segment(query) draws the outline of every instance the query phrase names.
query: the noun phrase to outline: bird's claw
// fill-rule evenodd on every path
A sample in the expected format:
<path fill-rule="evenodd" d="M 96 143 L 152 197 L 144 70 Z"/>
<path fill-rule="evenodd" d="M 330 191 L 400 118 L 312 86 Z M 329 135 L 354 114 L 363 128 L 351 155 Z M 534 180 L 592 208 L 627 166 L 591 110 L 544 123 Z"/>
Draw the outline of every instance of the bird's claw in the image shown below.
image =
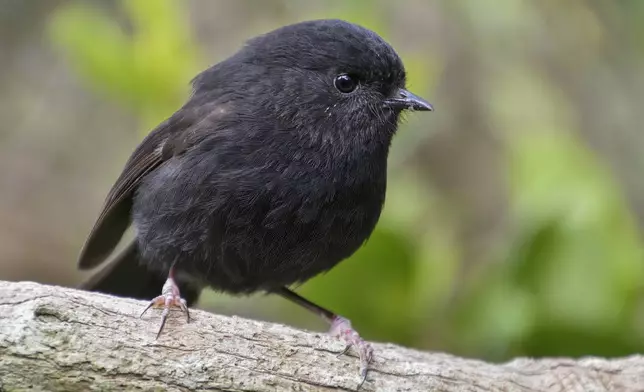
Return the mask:
<path fill-rule="evenodd" d="M 349 320 L 338 315 L 333 321 L 330 331 L 330 334 L 343 340 L 347 345 L 343 351 L 338 354 L 338 357 L 348 352 L 351 347 L 355 347 L 360 359 L 360 374 L 361 380 L 358 389 L 362 386 L 366 379 L 369 365 L 373 358 L 373 350 L 370 344 L 362 339 L 358 333 L 353 329 Z"/>
<path fill-rule="evenodd" d="M 172 307 L 178 307 L 186 316 L 186 322 L 190 323 L 190 316 L 188 307 L 185 299 L 181 298 L 178 286 L 176 284 L 172 278 L 168 278 L 162 289 L 162 294 L 159 296 L 152 299 L 140 315 L 141 318 L 151 307 L 163 307 L 163 311 L 161 315 L 161 324 L 157 333 L 156 340 L 159 337 L 165 325 L 167 318 Z"/>

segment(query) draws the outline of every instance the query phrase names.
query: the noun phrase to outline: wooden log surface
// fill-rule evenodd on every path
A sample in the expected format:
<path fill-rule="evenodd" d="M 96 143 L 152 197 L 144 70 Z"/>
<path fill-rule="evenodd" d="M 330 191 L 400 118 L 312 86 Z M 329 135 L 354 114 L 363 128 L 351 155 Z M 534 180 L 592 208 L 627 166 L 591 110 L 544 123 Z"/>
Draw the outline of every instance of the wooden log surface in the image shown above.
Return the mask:
<path fill-rule="evenodd" d="M 354 354 L 337 357 L 343 346 L 341 342 L 323 333 L 312 333 L 277 324 L 217 315 L 197 310 L 191 310 L 192 321 L 187 325 L 181 314 L 172 312 L 161 338 L 154 340 L 160 313 L 156 309 L 140 319 L 139 314 L 146 304 L 140 301 L 27 282 L 0 282 L 0 391 L 337 391 L 354 391 L 359 384 L 358 361 Z M 577 360 L 563 358 L 537 359 L 520 358 L 504 364 L 494 364 L 437 353 L 422 352 L 393 345 L 374 343 L 375 358 L 362 391 L 458 391 L 557 392 L 644 391 L 644 356 L 617 359 L 585 358 Z"/>

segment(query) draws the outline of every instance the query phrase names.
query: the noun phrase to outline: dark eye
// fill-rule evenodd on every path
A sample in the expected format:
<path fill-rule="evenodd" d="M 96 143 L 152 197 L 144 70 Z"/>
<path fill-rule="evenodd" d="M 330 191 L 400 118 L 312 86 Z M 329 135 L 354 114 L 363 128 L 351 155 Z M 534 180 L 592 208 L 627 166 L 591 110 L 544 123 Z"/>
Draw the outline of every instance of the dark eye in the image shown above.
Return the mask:
<path fill-rule="evenodd" d="M 358 85 L 357 79 L 347 74 L 343 74 L 336 76 L 334 84 L 338 91 L 345 93 L 350 93 L 354 91 Z"/>

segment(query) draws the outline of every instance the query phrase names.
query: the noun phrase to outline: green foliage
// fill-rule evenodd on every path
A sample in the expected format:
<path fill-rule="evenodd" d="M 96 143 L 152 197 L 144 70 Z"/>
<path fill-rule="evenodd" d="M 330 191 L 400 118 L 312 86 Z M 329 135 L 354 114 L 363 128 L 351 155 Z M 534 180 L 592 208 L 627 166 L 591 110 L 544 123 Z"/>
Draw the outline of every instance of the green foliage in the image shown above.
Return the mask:
<path fill-rule="evenodd" d="M 518 354 L 541 355 L 624 355 L 644 348 L 637 330 L 638 295 L 642 287 L 642 254 L 637 229 L 621 195 L 609 174 L 577 140 L 562 133 L 554 133 L 543 136 L 522 137 L 514 141 L 509 162 L 513 219 L 516 225 L 512 243 L 503 262 L 491 270 L 486 278 L 480 280 L 466 298 L 458 318 L 458 335 L 467 351 L 482 351 L 493 357 L 501 358 Z"/>
<path fill-rule="evenodd" d="M 52 39 L 67 55 L 74 70 L 98 93 L 103 93 L 123 105 L 141 118 L 143 128 L 148 130 L 175 111 L 185 99 L 189 91 L 189 81 L 199 69 L 198 52 L 190 35 L 187 15 L 181 2 L 176 0 L 121 0 L 119 4 L 126 15 L 132 28 L 131 34 L 127 32 L 103 11 L 82 2 L 70 3 L 57 11 L 50 26 Z"/>

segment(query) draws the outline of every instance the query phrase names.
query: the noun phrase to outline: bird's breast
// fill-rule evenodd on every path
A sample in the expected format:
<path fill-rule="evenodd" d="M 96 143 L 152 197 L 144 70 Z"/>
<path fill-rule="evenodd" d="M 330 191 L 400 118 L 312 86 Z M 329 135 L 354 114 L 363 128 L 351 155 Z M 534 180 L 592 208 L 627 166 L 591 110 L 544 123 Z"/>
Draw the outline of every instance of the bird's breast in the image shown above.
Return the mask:
<path fill-rule="evenodd" d="M 137 193 L 133 210 L 139 245 L 144 257 L 149 263 L 178 264 L 180 269 L 205 280 L 205 284 L 230 292 L 247 292 L 278 287 L 306 280 L 332 267 L 355 252 L 371 234 L 378 220 L 384 201 L 386 181 L 386 168 L 377 168 L 346 161 L 332 161 L 307 156 L 272 165 L 254 165 L 252 159 L 232 167 L 217 167 L 217 161 L 203 156 L 193 159 L 189 156 L 170 162 L 147 179 Z"/>

